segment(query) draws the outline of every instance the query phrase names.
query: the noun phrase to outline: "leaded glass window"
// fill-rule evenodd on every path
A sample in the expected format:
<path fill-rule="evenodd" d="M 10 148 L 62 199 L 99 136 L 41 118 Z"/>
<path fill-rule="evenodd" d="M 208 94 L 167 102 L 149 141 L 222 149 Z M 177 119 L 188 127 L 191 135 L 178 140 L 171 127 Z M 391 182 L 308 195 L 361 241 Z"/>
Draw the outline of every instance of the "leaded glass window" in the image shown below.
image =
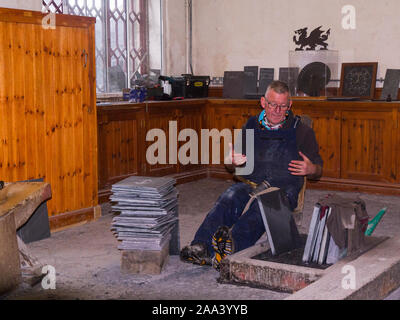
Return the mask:
<path fill-rule="evenodd" d="M 116 92 L 121 90 L 126 87 L 131 87 L 134 79 L 143 75 L 148 74 L 150 69 L 149 44 L 149 1 L 157 2 L 154 0 L 57 0 L 43 0 L 43 9 L 51 12 L 96 17 L 97 20 L 96 25 L 96 56 L 97 92 Z M 161 60 L 161 52 L 157 53 Z"/>

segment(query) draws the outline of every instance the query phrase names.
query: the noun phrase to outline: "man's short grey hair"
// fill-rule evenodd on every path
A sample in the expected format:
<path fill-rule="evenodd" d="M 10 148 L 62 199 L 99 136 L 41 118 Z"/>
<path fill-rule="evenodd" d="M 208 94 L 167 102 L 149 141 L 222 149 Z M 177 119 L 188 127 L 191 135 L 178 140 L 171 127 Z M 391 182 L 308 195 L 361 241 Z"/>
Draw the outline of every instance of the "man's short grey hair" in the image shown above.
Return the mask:
<path fill-rule="evenodd" d="M 267 88 L 265 95 L 267 94 L 269 90 L 273 90 L 275 92 L 279 94 L 282 94 L 289 93 L 289 97 L 290 95 L 290 91 L 288 85 L 284 82 L 277 80 L 276 80 L 272 82 Z"/>

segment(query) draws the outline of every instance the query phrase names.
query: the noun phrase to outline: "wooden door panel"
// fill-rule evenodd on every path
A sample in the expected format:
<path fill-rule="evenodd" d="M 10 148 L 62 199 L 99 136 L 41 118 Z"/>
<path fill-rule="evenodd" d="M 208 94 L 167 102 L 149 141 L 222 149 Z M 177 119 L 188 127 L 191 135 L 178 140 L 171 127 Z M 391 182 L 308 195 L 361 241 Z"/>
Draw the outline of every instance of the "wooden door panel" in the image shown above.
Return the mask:
<path fill-rule="evenodd" d="M 145 145 L 144 152 L 146 152 L 146 175 L 161 176 L 172 174 L 177 172 L 177 167 L 178 163 L 177 159 L 173 159 L 172 154 L 170 158 L 170 130 L 172 135 L 174 129 L 173 125 L 175 124 L 170 125 L 170 122 L 175 122 L 176 126 L 176 133 L 177 135 L 178 123 L 175 109 L 169 108 L 165 111 L 159 110 L 160 109 L 151 110 L 146 114 L 147 118 L 146 123 L 146 133 L 144 137 L 146 140 L 146 135 L 149 131 L 156 128 L 165 139 L 165 144 L 160 145 L 163 149 L 165 146 L 166 157 L 165 164 L 161 163 L 152 164 L 148 162 L 147 156 L 147 152 L 149 147 L 159 141 L 156 136 L 154 141 L 145 141 Z M 153 155 L 159 157 L 160 150 Z M 177 152 L 176 148 L 174 148 L 177 156 Z M 171 148 L 174 147 L 172 143 Z"/>
<path fill-rule="evenodd" d="M 93 67 L 90 63 L 84 68 L 81 53 L 84 48 L 88 51 L 90 41 L 87 28 L 60 26 L 53 30 L 45 30 L 40 24 L 0 22 L 0 51 L 1 79 L 0 83 L 1 101 L 0 111 L 2 123 L 0 137 L 2 144 L 0 172 L 3 180 L 16 181 L 42 178 L 51 184 L 53 197 L 47 202 L 50 215 L 92 207 L 97 204 L 97 147 L 95 109 L 90 98 L 90 87 L 88 83 L 88 70 Z"/>
<path fill-rule="evenodd" d="M 201 130 L 204 129 L 203 124 L 203 116 L 204 108 L 200 108 L 198 105 L 194 107 L 186 107 L 177 109 L 178 115 L 178 136 L 182 130 L 187 129 L 191 129 L 194 134 L 195 131 L 197 140 L 191 141 L 193 143 L 197 141 L 197 159 L 197 163 L 193 163 L 183 164 L 178 160 L 178 172 L 184 172 L 201 168 Z M 188 146 L 189 140 L 188 136 L 185 141 L 178 141 L 178 158 L 179 156 L 179 150 L 181 150 L 181 147 L 185 145 Z M 187 153 L 187 157 L 191 156 Z M 190 139 L 194 139 L 194 137 Z"/>
<path fill-rule="evenodd" d="M 340 112 L 325 109 L 321 110 L 306 108 L 294 108 L 294 113 L 300 116 L 304 114 L 310 116 L 313 121 L 313 127 L 319 147 L 319 151 L 323 161 L 323 176 L 325 177 L 340 178 L 341 136 Z"/>
<path fill-rule="evenodd" d="M 394 161 L 395 157 L 393 153 L 395 151 L 394 144 L 395 142 L 393 129 L 394 125 L 391 112 L 357 112 L 345 111 L 342 115 L 342 178 L 384 182 L 395 182 L 396 176 L 396 165 Z"/>
<path fill-rule="evenodd" d="M 241 129 L 248 119 L 249 117 L 249 112 L 248 107 L 236 107 L 222 106 L 224 107 L 219 107 L 214 110 L 214 122 L 215 128 L 210 129 L 217 129 L 221 135 L 222 138 L 223 129 L 228 129 L 230 132 L 231 141 L 235 142 L 234 129 Z M 216 167 L 224 167 L 224 159 L 228 151 L 228 147 L 226 145 L 226 151 L 224 145 L 226 144 L 225 139 L 221 138 L 218 142 L 220 146 L 219 150 L 220 154 L 220 158 L 219 163 Z M 212 162 L 212 144 L 210 141 L 210 165 Z"/>
<path fill-rule="evenodd" d="M 140 161 L 138 146 L 139 142 L 137 138 L 139 134 L 139 120 L 135 119 L 130 120 L 111 121 L 106 123 L 102 123 L 99 127 L 99 166 L 101 169 L 99 173 L 99 188 L 103 188 L 107 183 L 111 183 L 130 175 L 139 175 L 139 159 Z"/>

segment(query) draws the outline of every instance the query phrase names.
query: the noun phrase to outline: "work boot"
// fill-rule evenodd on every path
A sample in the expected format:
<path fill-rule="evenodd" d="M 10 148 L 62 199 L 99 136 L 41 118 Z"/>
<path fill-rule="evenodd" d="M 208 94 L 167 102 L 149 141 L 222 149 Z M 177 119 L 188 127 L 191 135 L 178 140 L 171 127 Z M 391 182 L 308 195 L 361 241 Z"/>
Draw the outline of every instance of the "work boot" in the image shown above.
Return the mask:
<path fill-rule="evenodd" d="M 182 249 L 180 253 L 180 257 L 182 261 L 200 265 L 211 265 L 211 259 L 208 253 L 207 246 L 203 243 L 195 243 L 197 244 L 189 245 L 187 246 Z"/>
<path fill-rule="evenodd" d="M 225 258 L 228 255 L 232 254 L 234 249 L 233 244 L 232 238 L 230 230 L 227 226 L 220 226 L 215 233 L 212 238 L 212 246 L 214 250 L 215 254 L 212 260 L 212 265 L 216 270 L 220 271 L 220 266 L 221 260 Z"/>

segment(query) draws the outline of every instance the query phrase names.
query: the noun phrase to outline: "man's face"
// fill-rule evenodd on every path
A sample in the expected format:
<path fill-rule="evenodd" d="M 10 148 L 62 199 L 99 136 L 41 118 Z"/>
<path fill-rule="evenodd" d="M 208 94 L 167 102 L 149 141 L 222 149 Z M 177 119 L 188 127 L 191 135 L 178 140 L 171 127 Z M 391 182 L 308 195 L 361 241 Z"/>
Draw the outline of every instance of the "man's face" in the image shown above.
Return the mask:
<path fill-rule="evenodd" d="M 280 123 L 284 120 L 286 116 L 286 112 L 291 108 L 291 102 L 289 98 L 289 93 L 282 93 L 284 94 L 277 93 L 273 90 L 268 90 L 266 96 L 261 98 L 261 104 L 264 110 L 265 110 L 266 116 L 271 125 L 276 125 Z"/>

